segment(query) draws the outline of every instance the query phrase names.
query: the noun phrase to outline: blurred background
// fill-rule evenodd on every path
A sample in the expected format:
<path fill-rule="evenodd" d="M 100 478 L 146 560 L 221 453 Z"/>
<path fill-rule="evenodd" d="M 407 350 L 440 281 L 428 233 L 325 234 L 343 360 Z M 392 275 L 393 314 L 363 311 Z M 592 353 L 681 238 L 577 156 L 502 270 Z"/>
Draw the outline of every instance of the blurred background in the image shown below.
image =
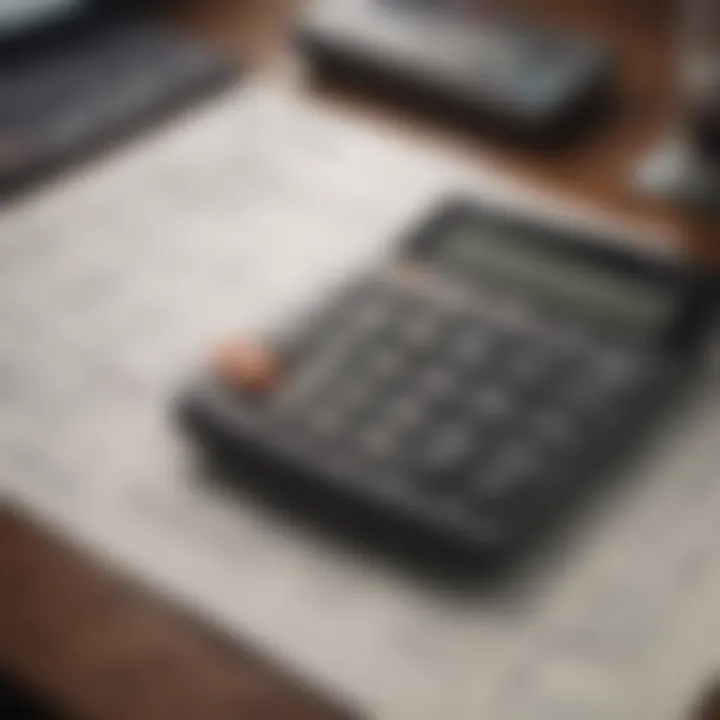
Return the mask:
<path fill-rule="evenodd" d="M 716 604 L 720 597 L 717 472 L 718 387 L 715 331 L 720 193 L 720 4 L 715 0 L 155 0 L 0 0 L 0 719 L 296 719 L 360 717 L 396 720 L 711 720 L 720 716 L 713 680 L 719 666 Z M 458 514 L 478 499 L 458 478 L 488 445 L 480 470 L 500 474 L 498 435 L 438 432 L 439 442 L 413 440 L 408 512 L 392 510 L 382 521 L 363 510 L 363 491 L 329 510 L 316 508 L 329 463 L 388 449 L 391 432 L 381 424 L 340 437 L 340 420 L 311 395 L 293 417 L 293 392 L 315 384 L 336 404 L 371 371 L 398 375 L 398 388 L 421 366 L 414 356 L 394 356 L 385 325 L 377 359 L 363 343 L 382 323 L 427 344 L 441 366 L 429 381 L 443 406 L 476 398 L 494 431 L 527 427 L 531 405 L 507 402 L 501 375 L 513 371 L 558 403 L 572 370 L 548 371 L 548 345 L 598 368 L 573 384 L 570 403 L 623 376 L 634 391 L 612 401 L 605 425 L 628 437 L 651 423 L 634 415 L 641 393 L 664 404 L 650 442 L 634 446 L 607 493 L 584 498 L 567 523 L 553 519 L 527 544 L 529 559 L 494 567 L 434 540 L 462 532 Z M 518 341 L 485 373 L 479 315 L 463 315 L 463 356 L 478 364 L 458 382 L 453 326 L 438 287 L 468 290 L 468 272 L 441 264 L 443 243 L 460 238 L 496 249 L 480 255 L 470 305 Z M 272 435 L 263 457 L 312 481 L 270 493 L 276 473 L 237 451 L 261 421 L 301 438 L 326 426 L 322 458 L 289 462 Z M 574 448 L 573 477 L 591 477 L 615 450 L 595 426 L 555 415 L 543 427 Z M 505 511 L 542 507 L 527 477 L 536 459 L 516 450 L 498 494 L 479 500 L 493 527 Z M 489 216 L 437 211 L 454 195 L 499 205 Z M 405 418 L 429 418 L 420 383 L 400 410 Z M 385 406 L 392 391 L 359 388 L 355 398 Z M 393 533 L 414 512 L 419 532 L 398 540 Z M 555 457 L 543 472 L 553 478 L 569 468 Z M 368 464 L 361 487 L 386 476 Z M 600 302 L 592 288 L 617 281 Z M 355 282 L 383 280 L 354 296 Z M 310 329 L 297 317 L 326 317 Z M 408 312 L 395 316 L 395 292 Z M 635 299 L 620 312 L 622 291 Z"/>

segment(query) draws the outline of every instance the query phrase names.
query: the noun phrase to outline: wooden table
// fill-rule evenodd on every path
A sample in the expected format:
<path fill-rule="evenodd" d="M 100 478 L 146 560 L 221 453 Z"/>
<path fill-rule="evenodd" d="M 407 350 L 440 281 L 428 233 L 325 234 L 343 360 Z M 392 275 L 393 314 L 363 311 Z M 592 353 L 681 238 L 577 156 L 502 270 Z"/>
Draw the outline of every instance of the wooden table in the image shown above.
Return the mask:
<path fill-rule="evenodd" d="M 8 511 L 0 511 L 0 669 L 46 698 L 46 706 L 61 708 L 68 718 L 82 720 L 340 720 L 351 717 L 280 672 L 252 651 L 228 645 L 225 641 L 166 608 L 94 564 L 80 552 L 45 534 L 40 528 Z"/>
<path fill-rule="evenodd" d="M 44 693 L 73 718 L 155 720 L 167 718 L 317 720 L 343 717 L 340 712 L 274 671 L 252 654 L 231 647 L 103 572 L 82 557 L 11 513 L 0 513 L 0 665 Z M 621 60 L 622 92 L 618 109 L 605 123 L 567 150 L 534 154 L 502 146 L 399 107 L 378 104 L 351 92 L 317 84 L 308 90 L 321 102 L 379 116 L 410 134 L 457 148 L 469 156 L 488 157 L 524 177 L 634 218 L 664 222 L 679 232 L 687 246 L 714 264 L 718 259 L 717 223 L 681 209 L 639 198 L 630 191 L 628 178 L 632 163 L 654 142 L 671 117 L 674 104 L 672 49 L 673 43 L 673 3 L 647 0 L 523 0 L 523 4 L 539 16 L 598 34 L 612 42 Z M 174 4 L 172 21 L 229 48 L 241 47 L 252 64 L 265 64 L 281 50 L 293 5 L 285 0 L 189 0 Z"/>

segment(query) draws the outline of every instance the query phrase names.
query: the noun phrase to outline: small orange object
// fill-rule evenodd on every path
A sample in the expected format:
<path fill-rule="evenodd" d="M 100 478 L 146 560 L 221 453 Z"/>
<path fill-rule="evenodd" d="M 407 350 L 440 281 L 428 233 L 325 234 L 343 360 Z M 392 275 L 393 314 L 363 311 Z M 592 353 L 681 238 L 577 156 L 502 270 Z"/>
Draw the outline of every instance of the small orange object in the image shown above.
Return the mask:
<path fill-rule="evenodd" d="M 281 364 L 273 352 L 262 346 L 247 341 L 235 340 L 221 345 L 214 353 L 212 359 L 212 367 L 217 377 L 234 389 L 254 395 L 263 395 L 272 391 L 279 383 L 282 373 Z"/>

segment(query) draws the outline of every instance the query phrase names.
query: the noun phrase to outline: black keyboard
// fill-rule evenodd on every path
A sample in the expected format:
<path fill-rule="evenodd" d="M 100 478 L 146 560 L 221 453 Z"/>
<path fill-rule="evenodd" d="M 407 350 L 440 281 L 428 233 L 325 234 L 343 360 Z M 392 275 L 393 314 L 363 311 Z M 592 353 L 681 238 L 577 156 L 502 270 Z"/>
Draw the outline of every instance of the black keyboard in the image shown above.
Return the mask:
<path fill-rule="evenodd" d="M 684 268 L 662 268 L 578 241 L 559 240 L 550 228 L 500 220 L 469 204 L 448 208 L 421 230 L 398 262 L 333 298 L 276 349 L 288 371 L 275 390 L 261 398 L 232 389 L 216 377 L 208 377 L 184 396 L 180 409 L 189 426 L 212 444 L 221 441 L 248 457 L 259 457 L 298 471 L 310 495 L 322 490 L 340 493 L 475 549 L 499 551 L 515 545 L 573 489 L 585 482 L 620 440 L 637 427 L 655 400 L 668 397 L 699 327 L 704 305 L 697 300 L 706 284 Z M 469 240 L 480 248 L 477 268 L 445 258 L 446 251 Z M 570 273 L 564 285 L 546 281 L 559 267 Z M 542 262 L 550 263 L 534 278 Z"/>
<path fill-rule="evenodd" d="M 10 189 L 59 164 L 93 149 L 100 144 L 207 89 L 232 78 L 233 69 L 227 58 L 141 18 L 114 19 L 111 23 L 72 36 L 65 42 L 55 41 L 32 52 L 16 54 L 0 69 L 0 189 Z"/>

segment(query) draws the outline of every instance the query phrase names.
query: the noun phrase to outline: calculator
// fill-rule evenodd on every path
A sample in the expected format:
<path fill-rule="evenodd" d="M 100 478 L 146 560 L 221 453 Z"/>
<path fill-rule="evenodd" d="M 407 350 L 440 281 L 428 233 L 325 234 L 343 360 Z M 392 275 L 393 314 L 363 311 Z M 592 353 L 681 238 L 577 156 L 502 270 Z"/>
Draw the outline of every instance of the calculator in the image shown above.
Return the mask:
<path fill-rule="evenodd" d="M 365 273 L 294 321 L 292 332 L 279 332 L 246 368 L 246 382 L 233 382 L 231 372 L 207 371 L 181 394 L 177 410 L 184 426 L 211 451 L 230 451 L 235 459 L 267 469 L 261 480 L 317 501 L 335 499 L 363 511 L 363 516 L 418 530 L 428 538 L 491 555 L 520 548 L 581 486 L 599 482 L 604 468 L 649 421 L 689 370 L 710 324 L 709 281 L 696 266 L 635 249 L 590 230 L 566 230 L 549 221 L 512 215 L 476 201 L 459 198 L 443 202 L 401 240 L 398 252 L 381 267 Z"/>
<path fill-rule="evenodd" d="M 300 16 L 295 33 L 298 46 L 320 76 L 375 91 L 438 111 L 442 114 L 526 144 L 566 142 L 612 108 L 617 84 L 616 62 L 612 51 L 599 41 L 547 28 L 523 17 L 506 12 L 483 10 L 477 4 L 432 0 L 355 0 L 348 2 L 317 0 Z"/>

